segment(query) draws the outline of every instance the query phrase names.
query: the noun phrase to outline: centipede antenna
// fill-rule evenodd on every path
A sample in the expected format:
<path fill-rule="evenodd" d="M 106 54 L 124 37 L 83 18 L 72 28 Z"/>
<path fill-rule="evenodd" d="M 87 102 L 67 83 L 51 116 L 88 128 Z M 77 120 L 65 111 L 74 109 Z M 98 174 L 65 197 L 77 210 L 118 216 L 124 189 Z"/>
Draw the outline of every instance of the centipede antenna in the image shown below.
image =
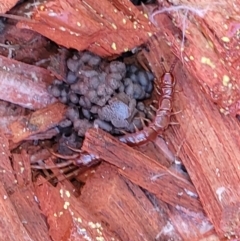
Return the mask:
<path fill-rule="evenodd" d="M 161 60 L 160 65 L 162 69 L 163 73 L 166 73 L 167 71 L 162 61 Z"/>
<path fill-rule="evenodd" d="M 34 169 L 51 169 L 62 168 L 70 165 L 73 164 L 73 161 L 68 161 L 60 164 L 59 162 L 58 164 L 49 166 L 47 165 L 42 166 L 38 165 L 31 165 L 31 168 Z"/>
<path fill-rule="evenodd" d="M 169 73 L 172 73 L 177 63 L 178 59 L 177 57 L 176 57 L 173 63 L 170 68 Z"/>

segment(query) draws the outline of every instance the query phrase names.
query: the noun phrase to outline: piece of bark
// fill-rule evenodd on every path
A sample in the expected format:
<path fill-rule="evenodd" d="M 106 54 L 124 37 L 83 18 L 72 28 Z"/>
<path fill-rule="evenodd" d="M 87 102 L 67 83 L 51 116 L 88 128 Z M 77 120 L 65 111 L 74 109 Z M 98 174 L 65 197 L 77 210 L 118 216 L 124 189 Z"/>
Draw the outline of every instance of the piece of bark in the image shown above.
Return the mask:
<path fill-rule="evenodd" d="M 28 138 L 33 135 L 34 135 L 45 132 L 45 131 L 58 125 L 60 121 L 61 121 L 65 118 L 66 106 L 58 102 L 36 111 L 27 116 L 26 116 L 19 120 L 10 124 L 10 128 L 11 130 L 12 136 L 11 140 L 16 143 Z"/>
<path fill-rule="evenodd" d="M 0 187 L 0 213 L 1 217 L 0 222 L 0 239 L 2 240 L 15 241 L 17 236 L 17 240 L 22 241 L 32 241 L 32 239 L 27 232 L 24 227 L 22 223 L 22 222 L 18 216 L 17 212 L 16 212 L 12 203 L 8 196 L 8 195 L 3 186 L 1 182 Z"/>
<path fill-rule="evenodd" d="M 4 208 L 0 208 L 1 216 L 1 223 L 0 240 L 16 240 L 16 236 L 20 240 L 38 240 L 36 241 L 50 240 L 48 235 L 46 223 L 41 214 L 37 203 L 34 194 L 33 186 L 31 184 L 31 175 L 30 162 L 27 157 L 19 154 L 14 156 L 13 162 L 14 170 L 12 167 L 9 157 L 10 155 L 8 147 L 8 141 L 5 136 L 1 133 L 0 138 L 1 168 L 0 173 L 0 183 L 1 181 L 0 189 L 1 195 L 0 199 L 1 206 L 4 205 Z M 3 189 L 4 186 L 5 192 Z"/>
<path fill-rule="evenodd" d="M 22 63 L 15 60 L 0 56 L 0 76 L 1 80 L 0 91 L 0 99 L 19 105 L 25 108 L 32 109 L 39 109 L 45 107 L 51 103 L 56 102 L 56 99 L 48 93 L 47 89 L 47 85 L 52 82 L 53 78 L 49 71 L 42 68 Z"/>
<path fill-rule="evenodd" d="M 182 67 L 179 63 L 174 72 L 178 86 L 183 90 L 175 94 L 175 111 L 182 111 L 174 116 L 180 125 L 171 127 L 173 131 L 166 131 L 165 135 L 169 143 L 173 143 L 176 151 L 181 146 L 179 156 L 185 166 L 196 189 L 204 209 L 211 222 L 212 222 L 217 232 L 220 237 L 233 235 L 240 236 L 239 212 L 240 204 L 239 200 L 240 196 L 239 182 L 240 176 L 238 169 L 240 158 L 240 139 L 239 122 L 234 118 L 225 116 L 219 113 L 217 106 L 212 104 L 206 97 L 198 85 L 196 80 L 188 74 L 183 72 Z M 158 42 L 158 47 L 150 48 L 151 58 L 148 58 L 152 60 L 155 53 L 155 61 L 158 58 L 156 53 L 161 51 L 164 56 L 169 56 L 169 50 L 163 42 Z M 151 62 L 157 79 L 160 79 L 160 73 L 158 68 L 159 64 Z"/>
<path fill-rule="evenodd" d="M 39 134 L 29 136 L 26 140 L 41 140 L 50 139 L 54 137 L 55 136 L 60 133 L 59 129 L 57 127 L 53 127 L 55 128 L 52 128 L 42 133 L 37 133 Z"/>
<path fill-rule="evenodd" d="M 19 0 L 2 0 L 0 4 L 0 13 L 5 13 L 11 9 L 18 1 Z"/>
<path fill-rule="evenodd" d="M 33 240 L 40 241 L 50 241 L 50 238 L 48 234 L 48 229 L 45 218 L 43 216 L 39 208 L 39 204 L 35 192 L 32 182 L 32 176 L 31 172 L 30 159 L 28 155 L 24 152 L 20 154 L 13 154 L 12 159 L 13 167 L 16 178 L 18 184 L 18 188 L 10 195 L 10 199 L 13 204 L 16 211 L 19 217 L 22 221 L 23 225 Z"/>
<path fill-rule="evenodd" d="M 175 228 L 180 234 L 183 240 L 199 241 L 201 239 L 209 237 L 213 235 L 216 235 L 215 230 L 213 226 L 209 220 L 204 214 L 200 212 L 196 213 L 192 212 L 187 213 L 182 211 L 175 207 L 169 206 L 168 207 L 168 214 L 172 223 L 172 224 Z"/>
<path fill-rule="evenodd" d="M 66 1 L 60 0 L 55 1 L 48 1 L 40 6 L 34 13 L 32 24 L 30 21 L 18 23 L 18 27 L 31 29 L 42 34 L 60 45 L 70 48 L 81 50 L 87 49 L 103 57 L 119 54 L 130 50 L 142 44 L 152 35 L 155 30 L 155 28 L 146 16 L 141 12 L 128 0 L 118 0 L 110 1 L 106 0 L 98 1 L 92 0 L 84 1 L 70 0 Z M 82 41 L 78 41 L 80 37 Z"/>
<path fill-rule="evenodd" d="M 97 169 L 94 175 L 89 178 L 84 186 L 79 199 L 97 216 L 110 227 L 110 229 L 117 233 L 121 240 L 132 240 L 136 241 L 149 240 L 154 240 L 160 229 L 167 224 L 168 215 L 164 215 L 160 216 L 160 213 L 156 212 L 153 205 L 139 187 L 126 180 L 122 177 L 119 174 L 116 167 L 106 163 L 102 163 Z M 169 233 L 171 236 L 165 235 L 166 240 L 175 236 L 175 240 L 179 240 L 176 235 Z M 174 234 L 174 227 L 173 232 Z"/>
<path fill-rule="evenodd" d="M 200 2 L 193 0 L 179 0 L 176 4 L 172 5 L 166 0 L 160 2 L 158 9 L 164 11 L 164 13 L 155 14 L 159 11 L 155 7 L 154 11 L 149 9 L 149 16 L 165 37 L 167 41 L 177 56 L 182 60 L 185 67 L 195 78 L 206 92 L 213 102 L 217 103 L 220 110 L 226 114 L 231 113 L 234 115 L 240 112 L 240 93 L 239 88 L 240 84 L 239 71 L 239 35 L 240 23 L 238 17 L 240 10 L 237 6 L 240 4 L 239 0 L 233 1 L 219 1 L 214 3 L 205 1 Z M 178 28 L 182 30 L 182 33 L 177 30 L 173 27 L 172 20 Z M 147 5 L 144 9 L 148 9 Z M 167 10 L 170 6 L 171 10 Z"/>
<path fill-rule="evenodd" d="M 120 142 L 112 136 L 99 129 L 92 128 L 87 131 L 83 145 L 82 150 L 92 154 L 118 167 L 121 174 L 126 177 L 134 183 L 144 188 L 157 196 L 164 201 L 172 205 L 178 205 L 190 210 L 201 211 L 202 207 L 199 201 L 195 196 L 194 193 L 196 193 L 194 186 L 180 174 L 177 174 L 154 160 L 134 149 Z M 190 192 L 193 195 L 189 195 Z"/>
<path fill-rule="evenodd" d="M 65 241 L 69 240 L 73 241 L 84 240 L 104 240 L 108 241 L 113 240 L 120 240 L 115 233 L 111 232 L 103 222 L 92 214 L 83 203 L 79 202 L 74 196 L 59 183 L 55 188 L 43 178 L 39 177 L 38 181 L 41 185 L 36 184 L 37 196 L 43 213 L 47 218 L 49 226 L 49 233 L 53 241 Z"/>

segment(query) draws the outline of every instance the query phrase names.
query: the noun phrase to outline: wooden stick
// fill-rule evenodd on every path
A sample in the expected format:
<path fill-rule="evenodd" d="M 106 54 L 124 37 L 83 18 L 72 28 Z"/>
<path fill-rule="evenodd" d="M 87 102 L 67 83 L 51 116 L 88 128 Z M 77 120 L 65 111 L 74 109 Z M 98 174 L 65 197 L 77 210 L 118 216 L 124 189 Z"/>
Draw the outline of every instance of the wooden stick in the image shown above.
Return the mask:
<path fill-rule="evenodd" d="M 49 233 L 53 241 L 54 240 L 71 240 L 75 241 L 82 240 L 104 240 L 109 241 L 113 240 L 120 241 L 117 234 L 112 232 L 108 228 L 99 218 L 92 214 L 90 209 L 80 201 L 59 183 L 55 188 L 51 184 L 41 177 L 39 177 L 38 182 L 41 184 L 36 183 L 36 191 L 39 202 L 43 213 L 47 218 L 49 226 Z"/>
<path fill-rule="evenodd" d="M 83 144 L 82 150 L 95 155 L 119 168 L 119 172 L 134 183 L 146 189 L 150 192 L 156 194 L 159 198 L 168 203 L 175 206 L 176 205 L 182 206 L 187 209 L 195 211 L 201 211 L 202 209 L 200 202 L 195 196 L 196 190 L 189 181 L 179 174 L 177 174 L 163 166 L 154 160 L 134 149 L 120 142 L 110 135 L 99 129 L 90 129 L 85 136 L 85 140 Z"/>
<path fill-rule="evenodd" d="M 166 212 L 164 213 L 162 205 L 159 209 L 161 209 L 161 213 L 147 197 L 139 187 L 119 175 L 117 168 L 107 163 L 102 163 L 97 169 L 93 176 L 90 177 L 87 181 L 81 192 L 80 201 L 89 207 L 95 215 L 98 215 L 106 224 L 120 236 L 121 240 L 133 240 L 134 236 L 134 241 L 151 240 L 155 240 L 157 235 L 168 223 L 169 218 Z M 174 237 L 174 240 L 180 240 L 179 233 L 178 235 L 172 226 L 172 231 L 165 234 L 159 235 L 162 239 L 164 235 L 170 239 Z"/>
<path fill-rule="evenodd" d="M 45 107 L 51 103 L 56 102 L 56 99 L 48 93 L 47 89 L 47 85 L 53 80 L 53 77 L 49 71 L 45 69 L 38 67 L 19 62 L 15 60 L 0 56 L 0 76 L 1 80 L 0 91 L 0 99 L 13 103 L 17 104 L 23 107 L 30 109 L 37 109 Z"/>
<path fill-rule="evenodd" d="M 49 129 L 57 125 L 60 121 L 64 119 L 65 116 L 66 106 L 58 102 L 57 102 L 39 110 L 14 122 L 10 124 L 10 128 L 12 133 L 12 141 L 16 143 L 28 138 L 30 136 L 47 131 Z"/>
<path fill-rule="evenodd" d="M 183 71 L 179 63 L 175 73 L 177 85 L 181 87 L 182 91 L 175 94 L 175 105 L 176 111 L 181 110 L 175 117 L 180 125 L 174 126 L 165 133 L 168 142 L 172 142 L 176 151 L 180 147 L 179 156 L 184 164 L 197 191 L 205 211 L 220 237 L 235 235 L 240 235 L 239 222 L 240 194 L 239 182 L 240 178 L 239 168 L 240 156 L 240 138 L 239 140 L 240 132 L 238 120 L 220 114 L 216 106 L 209 101 L 201 90 L 196 80 Z M 169 56 L 170 52 L 162 42 L 158 42 L 159 50 L 165 57 Z M 158 80 L 160 74 L 156 63 L 151 63 Z M 149 55 L 149 60 L 153 60 L 152 56 L 154 52 L 150 50 L 151 58 Z M 155 46 L 154 51 L 157 52 Z M 154 59 L 157 60 L 157 55 Z"/>

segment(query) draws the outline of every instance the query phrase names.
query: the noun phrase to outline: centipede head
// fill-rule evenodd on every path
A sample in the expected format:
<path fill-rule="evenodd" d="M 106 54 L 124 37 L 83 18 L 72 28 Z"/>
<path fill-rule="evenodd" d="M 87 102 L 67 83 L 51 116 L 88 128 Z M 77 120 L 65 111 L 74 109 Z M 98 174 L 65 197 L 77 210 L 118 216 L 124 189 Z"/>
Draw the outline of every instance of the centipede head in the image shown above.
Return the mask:
<path fill-rule="evenodd" d="M 168 86 L 173 86 L 175 83 L 175 79 L 172 73 L 168 72 L 167 72 L 163 74 L 161 82 L 163 86 L 164 85 L 165 87 L 165 85 Z"/>

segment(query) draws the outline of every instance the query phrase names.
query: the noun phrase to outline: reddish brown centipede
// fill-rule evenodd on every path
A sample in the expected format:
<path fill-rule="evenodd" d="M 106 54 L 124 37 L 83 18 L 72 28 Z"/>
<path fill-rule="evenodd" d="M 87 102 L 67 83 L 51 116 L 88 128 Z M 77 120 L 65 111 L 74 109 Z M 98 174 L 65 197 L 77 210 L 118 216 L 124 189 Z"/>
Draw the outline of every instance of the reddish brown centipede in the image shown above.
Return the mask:
<path fill-rule="evenodd" d="M 134 133 L 130 133 L 125 135 L 118 138 L 120 141 L 129 145 L 134 146 L 141 145 L 149 141 L 153 140 L 169 126 L 172 109 L 172 100 L 174 91 L 175 83 L 175 79 L 172 73 L 177 61 L 177 58 L 172 65 L 169 71 L 167 72 L 163 64 L 161 62 L 161 66 L 164 73 L 161 78 L 160 87 L 160 92 L 161 96 L 158 102 L 158 107 L 154 121 L 147 126 L 146 126 L 141 130 Z M 51 153 L 58 157 L 65 159 L 70 159 L 70 161 L 64 164 L 69 165 L 69 162 L 75 163 L 76 165 L 83 164 L 87 164 L 100 158 L 96 156 L 91 154 L 86 153 L 82 153 L 81 154 L 81 150 L 76 150 L 69 147 L 72 150 L 80 153 L 79 155 L 67 156 L 63 156 L 55 153 Z M 33 168 L 37 168 L 37 166 L 32 166 Z M 44 168 L 45 166 L 39 168 L 39 169 Z M 62 164 L 61 167 L 66 165 Z M 60 167 L 57 164 L 56 167 Z M 45 167 L 46 169 L 51 167 Z"/>
<path fill-rule="evenodd" d="M 147 126 L 146 126 L 141 130 L 134 133 L 127 134 L 118 138 L 122 142 L 132 146 L 140 145 L 153 140 L 157 137 L 157 135 L 163 132 L 168 126 L 170 122 L 170 118 L 172 109 L 172 101 L 174 90 L 175 83 L 175 79 L 172 73 L 173 70 L 176 64 L 177 60 L 175 60 L 170 69 L 168 73 L 163 65 L 161 62 L 161 66 L 164 72 L 164 73 L 161 78 L 160 87 L 160 92 L 161 96 L 158 102 L 158 107 L 154 121 Z"/>

